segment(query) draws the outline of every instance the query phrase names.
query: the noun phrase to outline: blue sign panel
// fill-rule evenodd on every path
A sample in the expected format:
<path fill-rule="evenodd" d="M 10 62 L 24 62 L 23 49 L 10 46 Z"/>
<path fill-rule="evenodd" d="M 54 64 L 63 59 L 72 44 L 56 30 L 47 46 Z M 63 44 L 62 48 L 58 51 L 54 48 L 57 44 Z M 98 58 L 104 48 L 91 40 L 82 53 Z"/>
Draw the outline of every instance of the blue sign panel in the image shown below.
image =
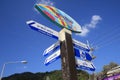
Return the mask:
<path fill-rule="evenodd" d="M 48 48 L 44 51 L 43 56 L 47 56 L 48 54 L 52 53 L 58 49 L 60 48 L 60 44 L 58 40 L 57 42 L 53 44 Z"/>
<path fill-rule="evenodd" d="M 44 63 L 46 66 L 60 58 L 60 50 L 57 50 L 57 51 L 53 53 L 53 54 L 46 58 Z"/>
<path fill-rule="evenodd" d="M 54 30 L 52 30 L 52 29 L 45 26 L 36 22 L 32 20 L 30 21 L 27 22 L 27 23 L 31 29 L 35 30 L 41 33 L 56 39 L 58 39 L 58 32 Z"/>
<path fill-rule="evenodd" d="M 91 54 L 87 51 L 82 50 L 75 48 L 74 49 L 75 55 L 76 57 L 80 57 L 81 59 L 91 61 L 93 59 Z"/>
<path fill-rule="evenodd" d="M 86 70 L 95 71 L 95 67 L 92 62 L 85 61 L 78 59 L 76 59 L 76 64 L 77 68 Z"/>
<path fill-rule="evenodd" d="M 26 22 L 29 26 L 30 28 L 39 32 L 46 35 L 56 39 L 58 40 L 58 32 L 41 24 L 38 23 L 38 22 L 31 20 Z M 90 50 L 87 45 L 81 42 L 74 39 L 73 40 L 73 46 L 80 49 L 88 51 L 90 51 Z"/>

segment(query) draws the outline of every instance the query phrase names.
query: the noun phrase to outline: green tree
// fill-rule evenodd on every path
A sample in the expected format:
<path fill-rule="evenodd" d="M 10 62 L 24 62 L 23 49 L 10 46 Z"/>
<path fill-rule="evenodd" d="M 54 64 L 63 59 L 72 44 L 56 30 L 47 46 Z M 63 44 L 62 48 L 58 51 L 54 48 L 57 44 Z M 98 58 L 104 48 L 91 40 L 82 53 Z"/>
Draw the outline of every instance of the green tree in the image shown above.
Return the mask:
<path fill-rule="evenodd" d="M 115 67 L 119 65 L 113 62 L 111 62 L 107 65 L 104 65 L 103 68 L 103 72 L 102 70 L 103 74 L 105 74 L 110 70 Z"/>
<path fill-rule="evenodd" d="M 103 78 L 107 76 L 107 72 L 113 68 L 117 66 L 118 66 L 118 64 L 113 62 L 111 62 L 107 65 L 104 65 L 103 68 L 103 70 L 95 75 L 98 77 Z"/>

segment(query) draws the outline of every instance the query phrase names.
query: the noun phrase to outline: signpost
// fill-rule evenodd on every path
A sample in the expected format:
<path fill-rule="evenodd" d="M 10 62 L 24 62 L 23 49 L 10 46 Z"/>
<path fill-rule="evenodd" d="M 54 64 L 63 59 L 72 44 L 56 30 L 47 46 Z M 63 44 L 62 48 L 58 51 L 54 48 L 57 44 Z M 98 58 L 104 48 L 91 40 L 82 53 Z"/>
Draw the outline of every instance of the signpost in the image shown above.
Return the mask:
<path fill-rule="evenodd" d="M 77 67 L 77 68 L 90 70 L 93 71 L 95 70 L 95 68 L 92 62 L 93 56 L 88 52 L 90 52 L 90 48 L 85 44 L 76 40 L 71 37 L 72 32 L 79 33 L 82 31 L 81 28 L 81 27 L 75 20 L 65 13 L 59 9 L 58 9 L 54 7 L 42 4 L 36 4 L 35 7 L 38 11 L 58 26 L 62 27 L 63 28 L 59 33 L 56 31 L 43 25 L 36 22 L 32 20 L 28 21 L 27 20 L 27 25 L 28 23 L 29 27 L 41 33 L 56 39 L 58 40 L 59 38 L 59 41 L 58 41 L 52 45 L 44 51 L 43 55 L 46 56 L 51 53 L 52 53 L 51 55 L 46 58 L 44 63 L 45 65 L 49 65 L 51 63 L 55 61 L 61 57 L 62 67 L 62 75 L 64 80 L 77 80 L 77 76 L 76 65 Z"/>
<path fill-rule="evenodd" d="M 74 48 L 74 54 L 76 57 L 80 57 L 81 59 L 86 61 L 84 61 L 79 60 L 78 59 L 76 63 L 78 68 L 82 69 L 86 69 L 92 71 L 93 71 L 95 70 L 96 69 L 88 66 L 85 66 L 81 63 L 85 63 L 89 65 L 91 63 L 87 62 L 85 62 L 87 61 L 91 61 L 93 58 L 92 59 L 92 55 L 89 54 L 90 49 L 89 49 L 87 45 L 74 39 L 72 39 L 72 41 Z M 51 53 L 53 54 L 51 55 L 47 58 L 46 59 L 44 63 L 45 65 L 49 65 L 51 63 L 55 61 L 61 57 L 60 55 L 61 51 L 60 50 L 56 50 L 60 48 L 60 42 L 58 41 L 52 45 L 44 51 L 43 55 L 46 56 Z M 32 20 L 28 21 L 27 20 L 27 24 L 31 27 L 30 28 L 39 32 L 53 38 L 58 39 L 58 32 L 54 30 L 52 30 L 52 29 L 47 27 Z M 68 74 L 66 73 L 67 74 L 62 74 L 64 75 Z M 64 69 L 63 71 L 65 71 Z M 64 77 L 65 79 L 65 76 Z"/>

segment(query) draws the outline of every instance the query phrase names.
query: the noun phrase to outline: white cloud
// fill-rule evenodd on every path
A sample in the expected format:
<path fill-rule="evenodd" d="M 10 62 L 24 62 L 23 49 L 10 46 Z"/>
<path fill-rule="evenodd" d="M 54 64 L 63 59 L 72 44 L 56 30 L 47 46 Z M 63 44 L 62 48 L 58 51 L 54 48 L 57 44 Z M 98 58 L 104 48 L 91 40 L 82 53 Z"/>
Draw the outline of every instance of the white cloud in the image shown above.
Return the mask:
<path fill-rule="evenodd" d="M 86 25 L 82 26 L 82 32 L 76 35 L 85 36 L 89 33 L 91 28 L 96 28 L 96 26 L 99 22 L 99 21 L 103 19 L 98 15 L 93 15 L 89 24 L 84 24 Z"/>
<path fill-rule="evenodd" d="M 83 27 L 82 29 L 82 33 L 76 34 L 82 36 L 86 36 L 89 31 L 90 30 L 86 27 Z"/>
<path fill-rule="evenodd" d="M 54 6 L 54 2 L 53 2 L 49 0 L 37 0 L 37 4 L 43 4 L 47 5 Z"/>
<path fill-rule="evenodd" d="M 102 21 L 102 18 L 98 15 L 93 15 L 91 21 L 88 25 L 88 27 L 93 28 L 95 28 L 97 24 L 98 24 L 101 19 Z"/>

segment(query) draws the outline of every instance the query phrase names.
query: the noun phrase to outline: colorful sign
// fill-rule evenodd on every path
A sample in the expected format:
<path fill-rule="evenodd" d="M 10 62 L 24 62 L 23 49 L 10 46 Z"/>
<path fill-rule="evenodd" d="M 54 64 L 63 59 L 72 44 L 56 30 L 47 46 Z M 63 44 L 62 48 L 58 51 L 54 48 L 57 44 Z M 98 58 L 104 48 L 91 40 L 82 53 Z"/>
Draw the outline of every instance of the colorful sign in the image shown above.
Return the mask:
<path fill-rule="evenodd" d="M 55 7 L 42 4 L 36 4 L 35 7 L 37 10 L 45 16 L 51 21 L 59 26 L 63 28 L 66 28 L 74 32 L 80 33 L 81 31 L 81 26 L 73 19 L 68 15 L 59 9 L 55 8 Z"/>

